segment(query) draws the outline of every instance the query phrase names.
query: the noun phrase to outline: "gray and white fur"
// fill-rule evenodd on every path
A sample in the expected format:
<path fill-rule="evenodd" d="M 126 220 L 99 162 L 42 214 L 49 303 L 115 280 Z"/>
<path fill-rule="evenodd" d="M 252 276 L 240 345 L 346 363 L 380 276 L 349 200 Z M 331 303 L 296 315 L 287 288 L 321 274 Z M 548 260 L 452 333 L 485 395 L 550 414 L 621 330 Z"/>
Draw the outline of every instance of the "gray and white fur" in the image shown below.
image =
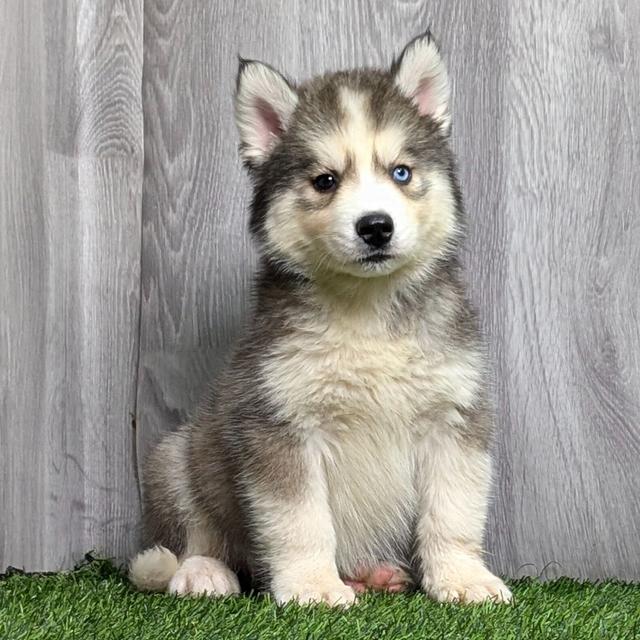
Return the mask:
<path fill-rule="evenodd" d="M 491 480 L 490 445 L 492 426 L 487 400 L 484 349 L 461 283 L 458 253 L 464 226 L 464 213 L 449 141 L 449 82 L 438 48 L 428 32 L 410 43 L 389 69 L 332 73 L 295 86 L 267 64 L 241 60 L 235 101 L 242 156 L 255 185 L 249 226 L 261 253 L 252 321 L 224 372 L 205 398 L 191 423 L 166 436 L 153 451 L 144 470 L 145 520 L 150 547 L 131 561 L 130 578 L 140 589 L 218 595 L 239 593 L 239 570 L 264 581 L 276 600 L 349 605 L 356 594 L 342 579 L 366 568 L 386 564 L 404 569 L 427 594 L 439 601 L 510 601 L 511 593 L 483 564 L 482 546 Z"/>

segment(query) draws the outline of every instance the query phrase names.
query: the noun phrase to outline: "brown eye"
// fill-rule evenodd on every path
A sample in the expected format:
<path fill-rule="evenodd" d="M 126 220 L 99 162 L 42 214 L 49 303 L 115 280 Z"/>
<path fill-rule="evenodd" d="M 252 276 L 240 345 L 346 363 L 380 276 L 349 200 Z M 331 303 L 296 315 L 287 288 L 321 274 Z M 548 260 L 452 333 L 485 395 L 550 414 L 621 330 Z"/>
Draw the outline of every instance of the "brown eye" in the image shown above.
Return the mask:
<path fill-rule="evenodd" d="M 337 181 L 336 177 L 331 174 L 322 174 L 318 176 L 313 179 L 312 183 L 315 189 L 320 192 L 327 192 L 332 190 L 337 187 Z"/>

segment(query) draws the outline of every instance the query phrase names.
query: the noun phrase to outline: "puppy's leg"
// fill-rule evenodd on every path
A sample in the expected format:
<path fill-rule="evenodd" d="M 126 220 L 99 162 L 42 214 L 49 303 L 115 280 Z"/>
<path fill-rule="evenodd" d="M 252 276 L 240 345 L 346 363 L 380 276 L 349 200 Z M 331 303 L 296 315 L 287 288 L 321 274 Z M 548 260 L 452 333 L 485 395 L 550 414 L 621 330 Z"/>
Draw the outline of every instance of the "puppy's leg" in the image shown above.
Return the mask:
<path fill-rule="evenodd" d="M 417 524 L 417 549 L 423 572 L 422 585 L 427 594 L 441 602 L 481 602 L 486 600 L 509 602 L 512 595 L 502 581 L 486 568 L 481 555 L 491 477 L 491 460 L 483 447 L 463 438 L 454 426 L 443 428 L 434 428 L 421 444 L 418 463 L 419 516 Z"/>
<path fill-rule="evenodd" d="M 225 595 L 240 592 L 238 579 L 224 561 L 228 555 L 228 545 L 222 530 L 214 525 L 211 517 L 207 518 L 197 505 L 188 473 L 193 464 L 188 455 L 189 442 L 192 435 L 192 427 L 188 425 L 164 437 L 152 452 L 144 470 L 146 534 L 150 543 L 157 546 L 133 559 L 130 568 L 131 581 L 142 590 L 166 591 L 182 595 L 194 594 Z M 217 498 L 211 490 L 207 495 L 210 500 Z"/>
<path fill-rule="evenodd" d="M 223 542 L 215 530 L 207 529 L 205 525 L 195 523 L 188 528 L 186 549 L 182 557 L 178 570 L 169 582 L 168 591 L 178 595 L 199 595 L 222 596 L 240 593 L 240 586 L 236 574 L 220 559 L 215 557 L 222 549 Z"/>
<path fill-rule="evenodd" d="M 270 575 L 272 593 L 278 604 L 294 600 L 302 604 L 320 602 L 332 605 L 348 605 L 355 600 L 355 592 L 340 579 L 335 560 L 336 539 L 327 498 L 327 487 L 320 455 L 312 446 L 289 444 L 279 448 L 276 463 L 273 456 L 264 451 L 257 454 L 244 482 L 252 516 L 256 542 Z"/>

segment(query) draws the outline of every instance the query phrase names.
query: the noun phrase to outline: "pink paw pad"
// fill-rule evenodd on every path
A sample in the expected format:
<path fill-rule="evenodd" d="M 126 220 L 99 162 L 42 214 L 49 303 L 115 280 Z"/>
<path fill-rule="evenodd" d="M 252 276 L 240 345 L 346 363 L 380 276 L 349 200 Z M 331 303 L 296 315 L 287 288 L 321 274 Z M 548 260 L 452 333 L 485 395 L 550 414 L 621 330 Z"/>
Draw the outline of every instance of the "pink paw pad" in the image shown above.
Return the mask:
<path fill-rule="evenodd" d="M 372 567 L 364 567 L 355 571 L 353 576 L 344 577 L 344 582 L 353 588 L 356 593 L 362 593 L 368 590 L 380 591 L 384 591 L 393 593 L 406 591 L 411 587 L 412 581 L 408 573 L 400 567 L 385 564 Z"/>

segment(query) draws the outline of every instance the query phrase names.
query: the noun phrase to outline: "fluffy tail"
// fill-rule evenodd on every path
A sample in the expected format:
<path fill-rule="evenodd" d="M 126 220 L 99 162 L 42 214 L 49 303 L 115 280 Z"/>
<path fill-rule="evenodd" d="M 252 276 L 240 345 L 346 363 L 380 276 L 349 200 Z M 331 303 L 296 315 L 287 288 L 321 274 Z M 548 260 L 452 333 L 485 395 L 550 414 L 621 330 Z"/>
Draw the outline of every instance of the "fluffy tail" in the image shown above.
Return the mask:
<path fill-rule="evenodd" d="M 161 546 L 156 546 L 138 554 L 132 559 L 129 566 L 129 577 L 131 582 L 139 589 L 143 591 L 165 591 L 171 579 L 178 569 L 178 560 L 175 554 L 166 548 Z"/>

